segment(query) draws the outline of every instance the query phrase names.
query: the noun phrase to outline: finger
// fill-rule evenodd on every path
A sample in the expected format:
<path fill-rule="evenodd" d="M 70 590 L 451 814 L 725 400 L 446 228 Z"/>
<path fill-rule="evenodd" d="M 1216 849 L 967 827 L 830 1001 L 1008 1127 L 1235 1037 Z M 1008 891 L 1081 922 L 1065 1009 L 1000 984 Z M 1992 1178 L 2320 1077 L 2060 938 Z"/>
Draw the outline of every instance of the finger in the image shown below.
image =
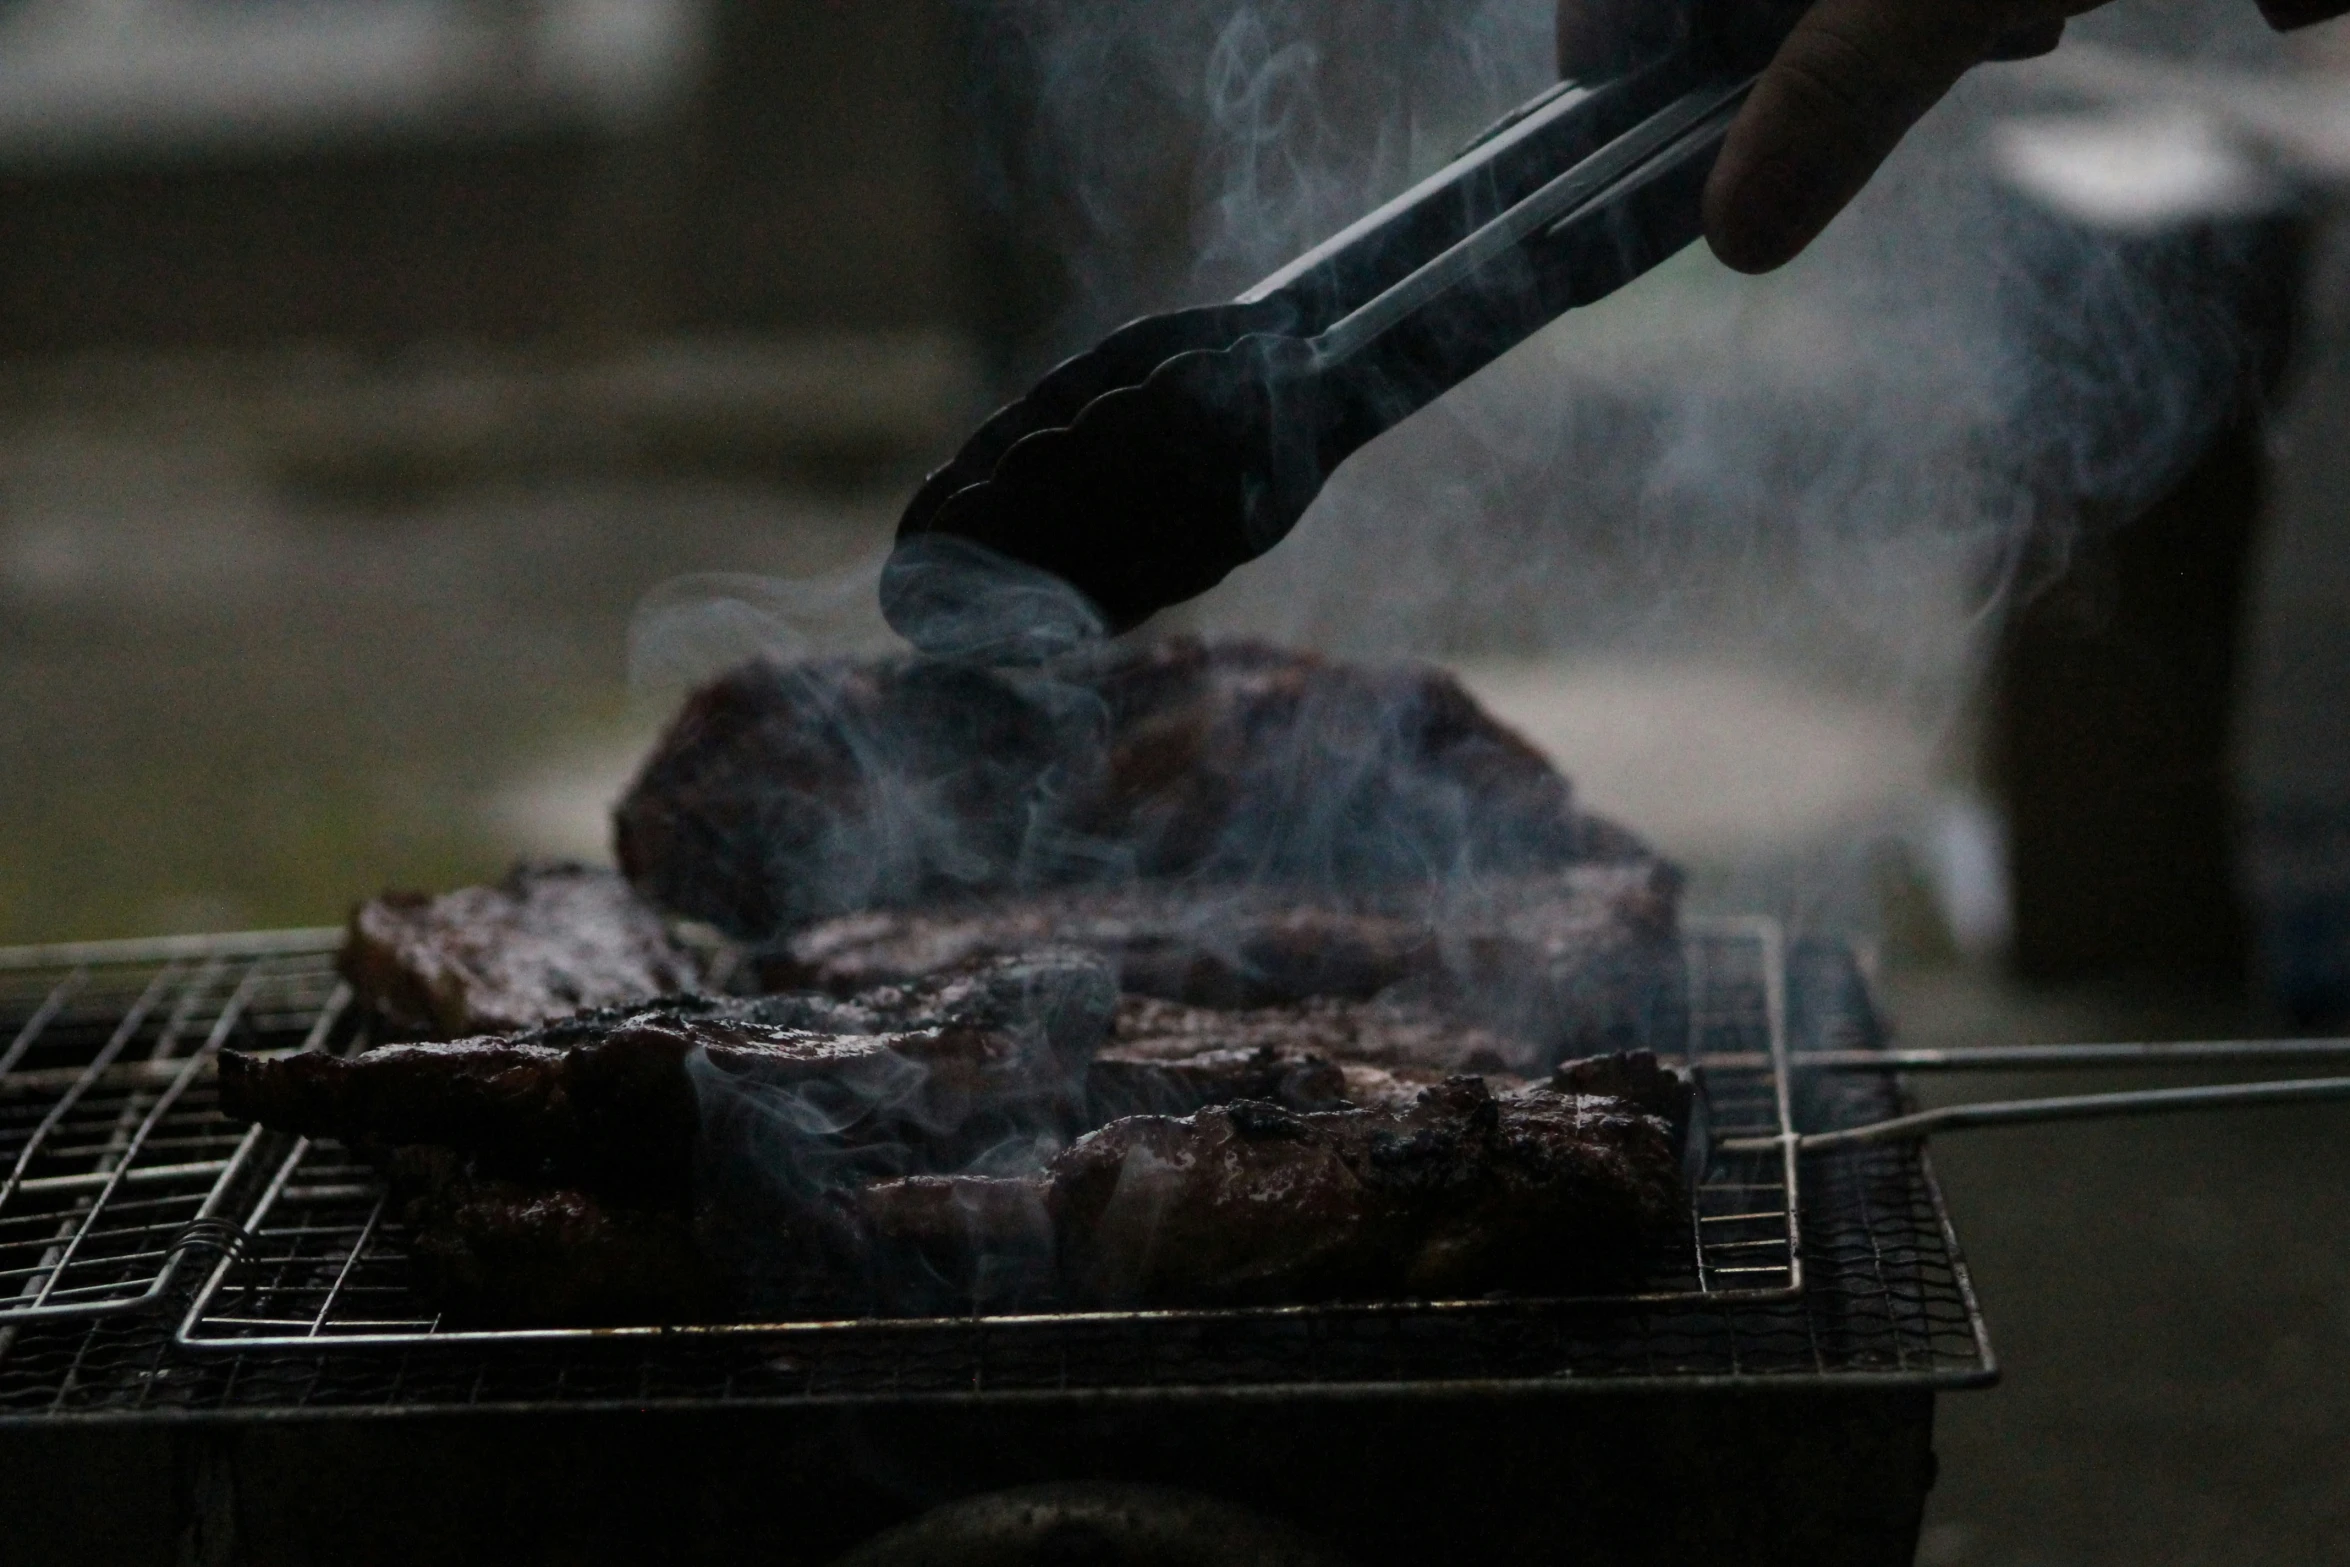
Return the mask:
<path fill-rule="evenodd" d="M 2001 33 L 1993 42 L 1985 57 L 1985 62 L 2010 62 L 2034 59 L 2054 51 L 2061 42 L 2066 24 L 2066 18 L 2058 18 L 2026 24 Z"/>
<path fill-rule="evenodd" d="M 1968 68 L 1983 58 L 2001 29 L 1980 7 L 1948 0 L 1816 0 L 1781 46 L 1729 132 L 1704 194 L 1705 233 L 1717 256 L 1734 269 L 1757 273 L 1777 267 L 1797 254 L 1857 192 L 1905 133 Z"/>

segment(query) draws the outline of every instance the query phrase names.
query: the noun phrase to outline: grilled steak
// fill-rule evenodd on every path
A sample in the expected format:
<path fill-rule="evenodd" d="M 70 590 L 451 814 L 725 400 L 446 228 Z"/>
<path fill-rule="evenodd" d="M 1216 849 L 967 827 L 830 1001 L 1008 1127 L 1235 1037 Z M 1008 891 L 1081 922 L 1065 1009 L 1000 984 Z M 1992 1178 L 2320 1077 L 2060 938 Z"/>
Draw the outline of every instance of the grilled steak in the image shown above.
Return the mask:
<path fill-rule="evenodd" d="M 779 1162 L 774 1143 L 725 1141 L 742 1159 L 703 1165 L 698 1203 L 502 1177 L 445 1148 L 399 1148 L 389 1160 L 404 1209 L 417 1288 L 457 1320 L 495 1323 L 705 1320 L 726 1313 L 789 1315 L 809 1310 L 957 1311 L 1018 1305 L 1139 1306 L 1585 1289 L 1632 1278 L 1646 1251 L 1685 1222 L 1678 1146 L 1686 1128 L 1625 1098 L 1525 1087 L 1495 1095 L 1480 1079 L 1459 1076 L 1437 1086 L 1395 1090 L 1371 1106 L 1304 1110 L 1244 1099 L 1178 1118 L 1146 1114 L 1114 1120 L 1026 1174 L 914 1173 L 854 1159 L 853 1139 L 831 1142 L 806 1125 L 784 1128 L 802 1147 Z M 1638 1056 L 1592 1065 L 1591 1073 L 1645 1086 L 1666 1107 L 1687 1102 L 1681 1079 Z"/>
<path fill-rule="evenodd" d="M 412 1287 L 453 1325 L 499 1327 L 555 1324 L 584 1326 L 705 1321 L 725 1317 L 735 1296 L 731 1285 L 705 1255 L 690 1218 L 671 1207 L 611 1204 L 578 1189 L 545 1187 L 477 1176 L 452 1150 L 402 1147 L 389 1160 L 394 1195 L 401 1199 Z"/>
<path fill-rule="evenodd" d="M 1074 1062 L 1089 1057 L 1108 1034 L 1120 999 L 1114 967 L 1100 956 L 1075 948 L 1039 943 L 998 956 L 992 955 L 841 996 L 820 992 L 783 992 L 723 1004 L 761 1022 L 830 1033 L 900 1032 L 957 1025 L 1036 1035 L 1054 1055 Z"/>
<path fill-rule="evenodd" d="M 1617 1098 L 1650 1115 L 1659 1117 L 1675 1128 L 1677 1137 L 1686 1135 L 1693 1108 L 1693 1085 L 1690 1078 L 1664 1065 L 1652 1052 L 1632 1051 L 1563 1062 L 1553 1071 L 1550 1087 L 1566 1094 Z"/>
<path fill-rule="evenodd" d="M 1057 886 L 1179 878 L 1195 882 L 1277 880 L 1326 891 L 1643 857 L 1630 835 L 1575 812 L 1568 783 L 1528 743 L 1484 713 L 1450 676 L 1428 667 L 1360 668 L 1255 644 L 1174 640 L 1091 649 L 1040 668 L 1010 670 L 919 659 L 745 665 L 692 695 L 616 811 L 616 849 L 629 878 L 654 901 L 753 941 L 849 911 Z"/>
<path fill-rule="evenodd" d="M 1121 1002 L 1109 1042 L 1093 1056 L 1086 1073 L 1089 1118 L 1096 1125 L 1133 1114 L 1185 1115 L 1210 1104 L 1253 1098 L 1301 1111 L 1409 1102 L 1424 1088 L 1466 1071 L 1487 1074 L 1497 1087 L 1524 1086 L 1507 1068 L 1531 1071 L 1534 1050 L 1524 1042 L 1446 1019 L 1423 1007 L 1317 999 L 1293 1006 L 1234 1012 L 1130 995 Z"/>
<path fill-rule="evenodd" d="M 1636 1277 L 1644 1250 L 1686 1221 L 1673 1129 L 1620 1101 L 1531 1089 L 1495 1097 L 1479 1079 L 1461 1078 L 1427 1091 L 1410 1108 L 1299 1113 L 1252 1101 L 1211 1108 L 1186 1118 L 1131 1117 L 1084 1137 L 1054 1161 L 1046 1178 L 1062 1285 L 1070 1300 L 1094 1305 L 1237 1304 L 1409 1295 L 1461 1298 L 1497 1291 L 1574 1290 Z"/>
<path fill-rule="evenodd" d="M 568 865 L 521 865 L 495 886 L 467 888 L 438 897 L 408 892 L 389 892 L 354 909 L 338 966 L 362 1003 L 400 1033 L 443 1038 L 517 1031 L 591 1007 L 642 1000 L 691 988 L 698 977 L 693 957 L 671 940 L 658 913 L 613 872 Z"/>
<path fill-rule="evenodd" d="M 697 1128 L 711 1115 L 796 1117 L 855 1147 L 899 1148 L 915 1166 L 930 1157 L 946 1160 L 1003 1137 L 1079 1129 L 1084 1065 L 1106 1035 L 1118 996 L 1106 967 L 1082 952 L 1023 953 L 848 1000 L 813 994 L 742 999 L 689 996 L 588 1012 L 509 1037 L 386 1046 L 349 1059 L 312 1054 L 266 1059 L 223 1051 L 219 1070 L 223 1111 L 282 1130 L 358 1143 L 440 1145 L 462 1151 L 503 1173 L 557 1177 L 603 1192 L 678 1199 L 690 1188 Z"/>
<path fill-rule="evenodd" d="M 1480 1079 L 1460 1077 L 1383 1107 L 1297 1112 L 1256 1100 L 1220 1105 L 1184 1118 L 1142 1115 L 1115 1121 L 1070 1146 L 1038 1177 L 929 1176 L 875 1183 L 855 1198 L 875 1245 L 927 1281 L 968 1279 L 989 1262 L 1015 1277 L 1043 1278 L 1046 1253 L 1062 1304 L 1095 1307 L 1221 1305 L 1401 1296 L 1472 1297 L 1498 1290 L 1533 1292 L 1603 1287 L 1636 1277 L 1646 1252 L 1687 1223 L 1676 1125 L 1620 1099 L 1530 1087 L 1494 1095 Z"/>
<path fill-rule="evenodd" d="M 1412 1000 L 1531 1043 L 1531 1053 L 1506 1057 L 1513 1070 L 1534 1074 L 1559 1058 L 1650 1045 L 1680 989 L 1676 918 L 1678 878 L 1654 861 L 1576 867 L 1546 875 L 1497 878 L 1440 889 L 1398 889 L 1304 902 L 1295 888 L 1146 885 L 1117 889 L 1070 889 L 934 909 L 867 911 L 817 923 L 786 939 L 760 969 L 763 982 L 850 994 L 1048 942 L 1096 952 L 1112 964 L 1125 991 L 1222 1008 L 1257 1008 L 1318 998 Z"/>
<path fill-rule="evenodd" d="M 917 1175 L 872 1183 L 847 1196 L 847 1212 L 865 1242 L 864 1291 L 877 1308 L 892 1311 L 955 1312 L 1038 1304 L 1059 1293 L 1055 1272 L 1056 1243 L 1047 1182 L 1037 1176 Z"/>
<path fill-rule="evenodd" d="M 1131 994 L 1120 999 L 1107 1042 L 1094 1059 L 1176 1060 L 1203 1052 L 1266 1047 L 1315 1053 L 1329 1059 L 1431 1073 L 1430 1084 L 1454 1075 L 1526 1076 L 1535 1070 L 1536 1049 L 1526 1041 L 1448 1017 L 1428 1007 L 1401 1003 L 1314 998 L 1294 1005 L 1237 1011 L 1191 1005 Z"/>
<path fill-rule="evenodd" d="M 719 1013 L 650 1009 L 600 1025 L 591 1038 L 568 1046 L 492 1039 L 388 1046 L 349 1059 L 312 1054 L 265 1060 L 224 1051 L 219 1071 L 223 1112 L 287 1131 L 356 1143 L 431 1144 L 459 1150 L 501 1174 L 572 1184 L 603 1195 L 682 1203 L 692 1194 L 698 1134 L 707 1119 L 724 1123 L 747 1141 L 767 1140 L 779 1157 L 804 1147 L 869 1150 L 876 1175 L 941 1161 L 950 1169 L 1007 1137 L 1048 1133 L 1075 1123 L 1081 1080 L 1068 1066 L 1014 1034 L 954 1025 L 903 1033 L 828 1036 Z"/>

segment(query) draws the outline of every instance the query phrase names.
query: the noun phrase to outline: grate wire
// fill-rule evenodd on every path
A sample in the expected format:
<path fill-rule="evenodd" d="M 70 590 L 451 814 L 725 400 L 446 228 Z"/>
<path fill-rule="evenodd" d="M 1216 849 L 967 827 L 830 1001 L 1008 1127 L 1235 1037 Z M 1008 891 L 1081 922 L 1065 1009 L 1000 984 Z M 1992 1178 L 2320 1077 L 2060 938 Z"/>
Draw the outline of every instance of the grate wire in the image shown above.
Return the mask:
<path fill-rule="evenodd" d="M 185 1266 L 227 1247 L 245 1182 L 267 1153 L 264 1135 L 221 1118 L 209 1064 L 220 1049 L 324 1048 L 345 1016 L 348 998 L 330 964 L 337 933 L 305 930 L 233 938 L 77 945 L 0 951 L 0 1189 L 0 1336 L 30 1322 L 144 1310 L 160 1304 Z"/>
<path fill-rule="evenodd" d="M 1176 1399 L 1831 1385 L 1974 1386 L 1996 1375 L 1979 1313 L 1929 1165 L 1917 1146 L 1868 1143 L 1789 1160 L 1749 1155 L 1740 1170 L 1709 1172 L 1718 1241 L 1688 1248 L 1682 1282 L 1721 1278 L 1759 1254 L 1780 1264 L 1762 1286 L 1652 1292 L 1647 1298 L 1392 1305 L 1250 1313 L 1108 1314 L 561 1336 L 444 1334 L 406 1295 L 397 1235 L 370 1170 L 327 1142 L 297 1146 L 270 1167 L 240 1243 L 200 1282 L 184 1276 L 171 1294 L 190 1308 L 177 1335 L 160 1314 L 34 1319 L 0 1331 L 0 1422 L 87 1415 L 228 1414 L 256 1417 L 301 1412 L 1059 1398 Z M 1866 990 L 1840 947 L 1771 945 L 1752 924 L 1700 933 L 1693 951 L 1690 1049 L 1699 1055 L 1787 1048 L 1797 1071 L 1746 1077 L 1717 1073 L 1705 1110 L 1717 1130 L 1816 1129 L 1898 1110 L 1899 1089 L 1878 1077 L 1801 1072 L 1803 1050 L 1876 1043 Z M 339 1043 L 314 985 L 306 1012 L 289 989 L 258 981 L 234 1038 L 270 1036 L 286 1049 Z M 218 1006 L 245 978 L 224 966 L 172 1061 L 211 1040 Z M 284 954 L 289 971 L 322 972 L 322 956 Z M 269 1301 L 307 1300 L 300 1317 Z M 198 1347 L 190 1331 L 222 1335 Z"/>
<path fill-rule="evenodd" d="M 1649 1258 L 1640 1291 L 1617 1304 L 1719 1303 L 1789 1298 L 1803 1288 L 1797 1165 L 1791 1152 L 1792 1098 L 1786 1065 L 1785 955 L 1777 925 L 1761 919 L 1694 921 L 1683 945 L 1687 983 L 1664 1037 L 1682 1038 L 1692 1064 L 1715 1055 L 1766 1062 L 1699 1074 L 1703 1103 L 1694 1146 L 1710 1147 L 1708 1135 L 1786 1137 L 1786 1146 L 1766 1153 L 1716 1152 L 1693 1179 L 1688 1238 Z M 374 1173 L 329 1139 L 296 1143 L 246 1222 L 246 1245 L 221 1260 L 182 1325 L 180 1342 L 191 1351 L 313 1347 L 325 1341 L 370 1348 L 678 1336 L 675 1328 L 471 1330 L 446 1326 L 408 1290 L 404 1227 Z M 1040 1312 L 990 1319 L 1004 1330 L 1060 1331 L 1075 1321 L 1324 1319 L 1352 1314 L 1465 1316 L 1515 1308 L 1477 1300 L 1227 1311 L 1079 1313 Z M 718 1324 L 692 1330 L 709 1336 L 839 1333 L 873 1328 L 874 1324 L 813 1320 Z M 953 1331 L 963 1318 L 895 1320 L 894 1332 Z"/>

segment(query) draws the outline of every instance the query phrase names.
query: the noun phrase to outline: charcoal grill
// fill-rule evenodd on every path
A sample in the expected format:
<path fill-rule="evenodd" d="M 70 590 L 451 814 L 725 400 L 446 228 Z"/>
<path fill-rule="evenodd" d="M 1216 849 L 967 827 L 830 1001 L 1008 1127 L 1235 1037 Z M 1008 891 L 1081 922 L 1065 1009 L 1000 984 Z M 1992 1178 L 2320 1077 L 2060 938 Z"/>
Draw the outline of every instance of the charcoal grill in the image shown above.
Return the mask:
<path fill-rule="evenodd" d="M 880 1529 L 960 1497 L 1052 1480 L 1171 1486 L 1246 1506 L 1325 1541 L 1352 1560 L 1547 1560 L 1569 1534 L 1596 1560 L 1906 1561 L 1929 1479 L 1932 1395 L 1993 1380 L 1995 1362 L 1924 1151 L 1912 1143 L 1866 1143 L 1799 1156 L 1798 1135 L 1898 1113 L 1899 1091 L 1883 1077 L 1789 1071 L 1809 1054 L 1876 1050 L 1878 1029 L 1849 955 L 1749 921 L 1693 927 L 1686 1036 L 1706 1075 L 1712 1130 L 1754 1140 L 1703 1171 L 1693 1244 L 1639 1296 L 1204 1312 L 1105 1313 L 500 1335 L 446 1331 L 406 1296 L 380 1191 L 332 1146 L 252 1140 L 211 1114 L 202 1059 L 227 1043 L 258 1049 L 338 1048 L 358 1025 L 328 968 L 326 934 L 16 955 L 8 1015 L 53 1092 L 179 1093 L 157 1121 L 216 1138 L 203 1197 L 118 1247 L 110 1288 L 154 1308 L 27 1317 L 0 1346 L 0 1506 L 43 1561 L 826 1561 Z M 42 1255 L 136 1190 L 127 1177 L 85 1210 L 52 1209 Z M 85 1006 L 67 1043 L 56 986 L 126 997 L 112 1023 Z M 121 1167 L 167 1160 L 151 1133 Z"/>

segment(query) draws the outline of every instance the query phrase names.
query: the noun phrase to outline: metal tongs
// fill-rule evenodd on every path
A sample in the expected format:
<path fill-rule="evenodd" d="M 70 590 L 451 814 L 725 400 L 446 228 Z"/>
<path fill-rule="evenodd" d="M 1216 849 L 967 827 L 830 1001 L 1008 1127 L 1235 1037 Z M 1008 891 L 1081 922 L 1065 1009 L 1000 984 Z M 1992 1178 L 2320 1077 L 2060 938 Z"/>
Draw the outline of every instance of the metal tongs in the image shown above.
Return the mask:
<path fill-rule="evenodd" d="M 1229 302 L 1137 320 L 1058 368 L 983 424 L 952 461 L 928 478 L 907 509 L 880 588 L 885 615 L 915 645 L 936 652 L 1023 636 L 1017 624 L 974 639 L 972 623 L 1037 616 L 1036 594 L 1009 593 L 975 561 L 1034 568 L 1078 590 L 1104 630 L 1120 631 L 1205 590 L 1281 541 L 1345 458 L 1563 313 L 1607 296 L 1698 238 L 1700 194 L 1731 120 L 1803 6 L 1772 0 L 1684 0 L 1663 42 L 1610 80 L 1560 83 L 1505 118 L 1440 171 Z"/>

